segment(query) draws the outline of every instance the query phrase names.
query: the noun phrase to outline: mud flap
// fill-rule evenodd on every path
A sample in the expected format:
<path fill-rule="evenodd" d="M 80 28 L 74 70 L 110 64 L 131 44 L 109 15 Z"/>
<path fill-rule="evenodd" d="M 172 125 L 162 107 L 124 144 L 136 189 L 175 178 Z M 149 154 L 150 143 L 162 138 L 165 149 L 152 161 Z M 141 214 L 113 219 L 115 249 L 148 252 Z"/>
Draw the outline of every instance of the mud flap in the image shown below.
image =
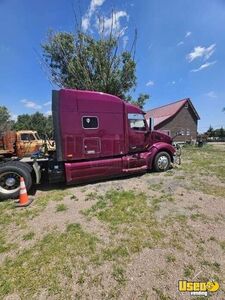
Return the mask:
<path fill-rule="evenodd" d="M 35 173 L 36 179 L 36 184 L 39 184 L 41 179 L 41 171 L 40 166 L 37 162 L 36 159 L 33 164 L 33 168 Z"/>

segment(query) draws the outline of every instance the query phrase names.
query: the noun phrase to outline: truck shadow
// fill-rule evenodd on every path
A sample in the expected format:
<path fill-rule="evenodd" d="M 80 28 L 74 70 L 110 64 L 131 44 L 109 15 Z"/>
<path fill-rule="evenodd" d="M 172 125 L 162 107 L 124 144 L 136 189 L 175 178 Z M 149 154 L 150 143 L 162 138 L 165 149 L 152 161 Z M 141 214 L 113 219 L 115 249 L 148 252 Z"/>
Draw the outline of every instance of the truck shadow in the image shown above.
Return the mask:
<path fill-rule="evenodd" d="M 46 192 L 54 190 L 64 190 L 75 187 L 82 187 L 92 184 L 90 185 L 100 184 L 98 183 L 114 182 L 120 180 L 122 184 L 123 182 L 125 185 L 125 181 L 137 177 L 139 178 L 146 174 L 151 173 L 155 173 L 152 171 L 148 171 L 147 173 L 133 174 L 128 175 L 124 176 L 109 178 L 107 179 L 91 180 L 81 183 L 80 183 L 69 185 L 64 184 L 66 183 L 50 184 L 47 182 L 42 182 L 41 184 L 34 186 L 33 187 L 29 192 L 30 195 L 35 196 L 38 191 Z"/>

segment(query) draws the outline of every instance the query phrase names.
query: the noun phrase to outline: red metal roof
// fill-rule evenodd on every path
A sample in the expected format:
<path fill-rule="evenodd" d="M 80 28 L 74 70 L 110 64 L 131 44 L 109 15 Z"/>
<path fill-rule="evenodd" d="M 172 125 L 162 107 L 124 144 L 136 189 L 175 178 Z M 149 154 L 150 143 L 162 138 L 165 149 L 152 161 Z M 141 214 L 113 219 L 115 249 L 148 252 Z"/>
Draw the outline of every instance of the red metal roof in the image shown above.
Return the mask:
<path fill-rule="evenodd" d="M 168 119 L 172 117 L 188 102 L 192 108 L 198 120 L 200 118 L 193 105 L 189 98 L 187 98 L 163 106 L 147 111 L 145 118 L 147 119 L 151 117 L 155 118 L 154 119 L 154 125 L 156 126 Z"/>

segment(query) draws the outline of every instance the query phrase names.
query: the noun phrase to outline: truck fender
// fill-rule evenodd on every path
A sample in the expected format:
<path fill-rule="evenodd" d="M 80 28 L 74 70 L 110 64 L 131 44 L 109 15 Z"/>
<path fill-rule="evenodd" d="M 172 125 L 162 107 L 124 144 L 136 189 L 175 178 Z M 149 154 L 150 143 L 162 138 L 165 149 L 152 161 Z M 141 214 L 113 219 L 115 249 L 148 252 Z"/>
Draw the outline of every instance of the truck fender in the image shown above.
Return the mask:
<path fill-rule="evenodd" d="M 163 142 L 159 142 L 152 145 L 149 150 L 150 154 L 148 158 L 148 167 L 150 170 L 153 166 L 153 164 L 155 157 L 159 152 L 164 151 L 168 153 L 171 157 L 171 161 L 173 162 L 173 157 L 176 151 L 176 149 L 171 145 Z"/>

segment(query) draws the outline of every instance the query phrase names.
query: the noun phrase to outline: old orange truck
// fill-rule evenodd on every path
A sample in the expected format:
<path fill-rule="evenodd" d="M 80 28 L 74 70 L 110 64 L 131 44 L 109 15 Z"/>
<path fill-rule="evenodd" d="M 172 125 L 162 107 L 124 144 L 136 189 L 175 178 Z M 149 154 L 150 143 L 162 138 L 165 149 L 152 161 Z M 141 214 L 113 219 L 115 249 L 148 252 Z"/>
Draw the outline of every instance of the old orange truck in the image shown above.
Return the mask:
<path fill-rule="evenodd" d="M 46 141 L 40 138 L 37 132 L 38 131 L 26 130 L 23 130 L 19 131 L 10 131 L 0 134 L 0 159 L 7 158 L 16 157 L 20 158 L 30 156 L 35 152 L 41 150 L 39 149 L 47 145 L 47 150 L 54 150 L 54 143 L 53 141 L 46 143 Z"/>

